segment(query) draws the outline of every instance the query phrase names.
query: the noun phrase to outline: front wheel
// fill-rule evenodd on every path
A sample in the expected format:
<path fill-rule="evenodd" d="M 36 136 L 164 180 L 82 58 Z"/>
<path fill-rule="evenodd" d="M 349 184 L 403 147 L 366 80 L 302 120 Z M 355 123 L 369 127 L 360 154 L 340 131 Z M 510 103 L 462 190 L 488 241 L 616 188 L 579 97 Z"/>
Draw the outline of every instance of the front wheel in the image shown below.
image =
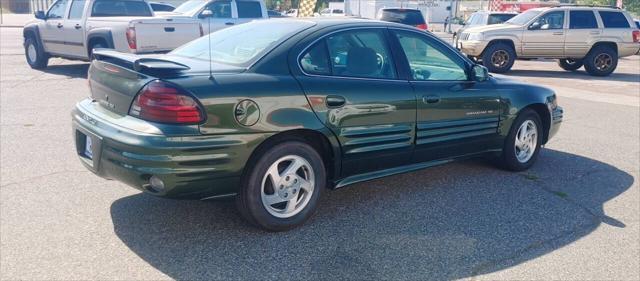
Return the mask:
<path fill-rule="evenodd" d="M 559 59 L 558 61 L 558 65 L 563 69 L 569 71 L 573 71 L 577 70 L 583 66 L 583 61 L 579 59 Z"/>
<path fill-rule="evenodd" d="M 516 58 L 516 54 L 513 48 L 509 45 L 502 43 L 496 43 L 491 45 L 483 52 L 482 57 L 482 62 L 485 67 L 491 72 L 496 73 L 504 73 L 510 70 L 514 63 Z"/>
<path fill-rule="evenodd" d="M 43 69 L 47 67 L 48 63 L 49 57 L 34 37 L 28 37 L 25 41 L 25 54 L 27 62 L 31 68 L 36 69 Z"/>
<path fill-rule="evenodd" d="M 281 231 L 293 228 L 305 222 L 314 213 L 321 191 L 326 187 L 326 174 L 324 164 L 320 155 L 310 146 L 300 141 L 288 141 L 272 147 L 261 153 L 254 165 L 250 167 L 237 198 L 237 206 L 243 217 L 253 224 L 270 231 Z"/>
<path fill-rule="evenodd" d="M 531 167 L 537 159 L 543 140 L 543 129 L 540 118 L 536 112 L 529 109 L 525 109 L 514 122 L 510 131 L 505 141 L 502 154 L 499 160 L 501 166 L 506 169 L 514 171 L 522 171 Z"/>

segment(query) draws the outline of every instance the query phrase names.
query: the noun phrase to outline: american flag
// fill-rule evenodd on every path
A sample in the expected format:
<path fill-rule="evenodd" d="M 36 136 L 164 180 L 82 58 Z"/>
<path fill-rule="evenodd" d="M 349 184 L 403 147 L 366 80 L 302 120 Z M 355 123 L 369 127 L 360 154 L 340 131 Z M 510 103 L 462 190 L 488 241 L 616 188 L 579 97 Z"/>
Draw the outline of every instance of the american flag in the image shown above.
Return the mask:
<path fill-rule="evenodd" d="M 502 0 L 490 0 L 489 6 L 489 10 L 492 11 L 502 11 L 503 7 L 502 4 Z"/>

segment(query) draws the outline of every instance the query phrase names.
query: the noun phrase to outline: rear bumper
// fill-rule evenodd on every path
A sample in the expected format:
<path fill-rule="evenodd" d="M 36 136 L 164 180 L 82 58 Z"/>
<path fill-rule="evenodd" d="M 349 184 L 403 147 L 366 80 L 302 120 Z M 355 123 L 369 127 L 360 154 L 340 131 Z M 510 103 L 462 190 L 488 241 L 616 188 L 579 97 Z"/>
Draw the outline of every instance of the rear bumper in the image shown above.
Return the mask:
<path fill-rule="evenodd" d="M 102 109 L 95 103 L 88 99 L 77 104 L 72 113 L 73 132 L 78 156 L 85 167 L 99 176 L 104 178 L 117 180 L 145 192 L 161 197 L 199 199 L 212 196 L 226 195 L 236 193 L 244 166 L 254 148 L 266 137 L 262 134 L 246 134 L 202 136 L 197 133 L 197 125 L 192 135 L 185 131 L 178 133 L 172 125 L 164 126 L 148 122 L 128 116 L 119 116 Z M 149 182 L 151 175 L 161 179 L 165 189 L 159 190 L 152 188 Z M 85 153 L 87 137 L 92 139 L 91 158 Z"/>
<path fill-rule="evenodd" d="M 619 43 L 618 46 L 618 53 L 619 57 L 624 57 L 634 55 L 640 52 L 640 43 Z"/>

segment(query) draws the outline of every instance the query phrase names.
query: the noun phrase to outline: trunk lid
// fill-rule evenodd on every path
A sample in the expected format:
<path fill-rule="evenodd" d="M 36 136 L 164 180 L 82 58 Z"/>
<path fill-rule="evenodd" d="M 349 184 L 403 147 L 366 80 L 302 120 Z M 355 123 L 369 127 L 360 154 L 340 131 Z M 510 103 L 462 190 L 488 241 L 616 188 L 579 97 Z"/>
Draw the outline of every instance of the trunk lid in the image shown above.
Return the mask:
<path fill-rule="evenodd" d="M 170 18 L 156 17 L 131 21 L 130 25 L 135 28 L 137 48 L 135 52 L 154 52 L 169 51 L 174 49 L 201 36 L 200 30 L 200 25 L 199 21 L 188 18 Z"/>

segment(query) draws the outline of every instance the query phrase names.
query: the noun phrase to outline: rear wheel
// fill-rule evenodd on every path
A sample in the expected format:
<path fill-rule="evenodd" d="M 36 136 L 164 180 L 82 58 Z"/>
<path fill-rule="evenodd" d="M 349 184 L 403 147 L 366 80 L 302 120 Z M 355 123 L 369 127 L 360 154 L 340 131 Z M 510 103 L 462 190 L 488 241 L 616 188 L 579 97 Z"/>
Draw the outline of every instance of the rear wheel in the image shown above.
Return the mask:
<path fill-rule="evenodd" d="M 287 141 L 267 149 L 260 155 L 254 165 L 250 167 L 237 198 L 237 205 L 243 217 L 253 224 L 270 231 L 281 231 L 293 228 L 305 222 L 314 213 L 321 191 L 326 187 L 326 171 L 321 157 L 311 146 L 299 141 Z"/>
<path fill-rule="evenodd" d="M 595 46 L 587 55 L 584 60 L 584 65 L 586 70 L 590 75 L 597 76 L 607 76 L 611 74 L 616 68 L 618 63 L 618 59 L 617 52 L 610 47 L 606 46 Z"/>
<path fill-rule="evenodd" d="M 580 59 L 559 59 L 558 61 L 558 65 L 563 69 L 569 71 L 573 71 L 577 70 L 581 67 L 583 66 L 583 61 Z"/>
<path fill-rule="evenodd" d="M 97 42 L 97 43 L 92 44 L 89 50 L 89 59 L 91 60 L 95 59 L 93 57 L 93 50 L 96 49 L 103 48 L 107 48 L 106 44 L 105 44 L 101 42 Z"/>
<path fill-rule="evenodd" d="M 490 72 L 497 73 L 503 73 L 509 71 L 512 67 L 515 61 L 516 57 L 515 51 L 513 49 L 510 45 L 503 43 L 496 43 L 491 45 L 486 49 L 482 55 L 482 60 L 483 64 Z"/>
<path fill-rule="evenodd" d="M 537 159 L 543 139 L 543 127 L 541 123 L 540 118 L 536 112 L 530 109 L 525 109 L 514 122 L 510 131 L 505 141 L 502 153 L 499 159 L 499 163 L 503 168 L 514 171 L 522 171 L 531 167 Z"/>
<path fill-rule="evenodd" d="M 31 68 L 36 69 L 42 69 L 46 68 L 48 64 L 49 56 L 44 50 L 34 37 L 30 36 L 25 41 L 25 54 L 27 62 Z"/>

